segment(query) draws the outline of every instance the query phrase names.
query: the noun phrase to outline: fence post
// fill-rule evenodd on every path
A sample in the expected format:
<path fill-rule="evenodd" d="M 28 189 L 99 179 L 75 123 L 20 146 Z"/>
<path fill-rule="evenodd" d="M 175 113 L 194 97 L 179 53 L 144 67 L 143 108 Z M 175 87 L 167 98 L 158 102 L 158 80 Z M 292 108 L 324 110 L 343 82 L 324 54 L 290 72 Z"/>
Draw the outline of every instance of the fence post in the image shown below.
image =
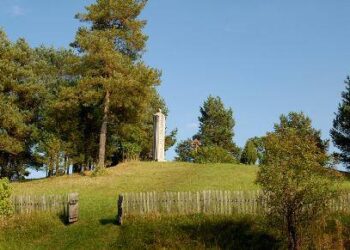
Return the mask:
<path fill-rule="evenodd" d="M 117 203 L 118 208 L 117 221 L 117 225 L 122 225 L 123 208 L 123 195 L 119 195 L 118 200 L 118 205 Z"/>

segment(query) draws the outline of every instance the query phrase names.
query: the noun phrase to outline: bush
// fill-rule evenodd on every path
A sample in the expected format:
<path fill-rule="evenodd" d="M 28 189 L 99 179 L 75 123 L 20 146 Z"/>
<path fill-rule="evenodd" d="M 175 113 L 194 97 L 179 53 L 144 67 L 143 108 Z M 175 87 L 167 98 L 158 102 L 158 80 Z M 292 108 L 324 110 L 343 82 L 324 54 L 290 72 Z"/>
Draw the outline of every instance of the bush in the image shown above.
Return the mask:
<path fill-rule="evenodd" d="M 329 215 L 329 208 L 328 204 L 330 200 L 337 198 L 338 194 L 338 177 L 332 169 L 326 168 L 327 156 L 326 152 L 320 147 L 318 141 L 312 133 L 305 133 L 305 130 L 297 128 L 288 128 L 280 129 L 276 128 L 274 132 L 268 133 L 264 140 L 264 144 L 266 152 L 265 164 L 259 169 L 257 180 L 267 198 L 266 203 L 268 210 L 268 220 L 279 229 L 282 235 L 284 235 L 288 243 L 288 249 L 301 249 L 301 246 L 305 246 L 314 242 L 317 236 L 321 236 L 322 232 L 317 232 L 314 235 L 312 228 L 321 228 L 323 222 Z"/>
<path fill-rule="evenodd" d="M 13 208 L 11 198 L 12 189 L 9 182 L 7 178 L 3 178 L 5 179 L 0 179 L 0 217 L 11 215 L 13 212 Z"/>
<path fill-rule="evenodd" d="M 206 163 L 236 163 L 236 160 L 231 153 L 224 149 L 220 147 L 216 146 L 205 146 L 199 148 L 197 153 L 194 157 L 194 162 L 203 164 Z"/>
<path fill-rule="evenodd" d="M 195 150 L 193 146 L 193 140 L 189 139 L 179 142 L 175 150 L 176 154 L 177 152 L 177 157 L 174 159 L 177 161 L 190 162 L 194 162 Z"/>

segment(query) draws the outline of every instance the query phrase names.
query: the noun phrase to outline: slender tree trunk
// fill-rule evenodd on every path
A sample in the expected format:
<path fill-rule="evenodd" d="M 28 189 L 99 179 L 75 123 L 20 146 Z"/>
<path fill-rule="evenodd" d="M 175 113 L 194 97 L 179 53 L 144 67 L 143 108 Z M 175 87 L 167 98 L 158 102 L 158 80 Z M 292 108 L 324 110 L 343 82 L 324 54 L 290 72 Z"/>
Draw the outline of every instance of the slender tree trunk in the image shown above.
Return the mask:
<path fill-rule="evenodd" d="M 53 161 L 50 157 L 48 164 L 48 177 L 51 177 L 53 174 L 53 162 L 52 164 Z"/>
<path fill-rule="evenodd" d="M 295 222 L 295 219 L 293 215 L 289 215 L 287 219 L 288 237 L 288 249 L 291 250 L 299 250 L 301 249 L 300 242 L 299 238 L 297 234 L 297 230 Z"/>
<path fill-rule="evenodd" d="M 69 161 L 68 156 L 65 155 L 64 158 L 64 167 L 66 175 L 69 175 Z"/>
<path fill-rule="evenodd" d="M 108 115 L 109 111 L 110 95 L 109 91 L 107 91 L 105 97 L 104 104 L 104 108 L 103 119 L 101 128 L 100 133 L 99 152 L 99 160 L 98 167 L 100 168 L 104 168 L 105 166 L 105 153 L 106 145 L 107 131 Z"/>
<path fill-rule="evenodd" d="M 55 175 L 58 176 L 60 175 L 59 170 L 59 163 L 60 157 L 59 159 L 59 154 L 56 155 L 55 167 L 56 167 L 55 171 Z"/>

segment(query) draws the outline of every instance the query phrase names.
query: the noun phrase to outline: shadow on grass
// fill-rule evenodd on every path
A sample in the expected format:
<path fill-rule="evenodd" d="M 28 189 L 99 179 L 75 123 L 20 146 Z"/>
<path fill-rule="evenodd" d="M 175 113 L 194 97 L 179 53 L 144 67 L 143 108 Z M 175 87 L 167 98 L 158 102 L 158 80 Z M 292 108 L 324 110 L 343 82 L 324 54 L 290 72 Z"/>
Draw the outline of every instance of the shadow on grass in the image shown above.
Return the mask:
<path fill-rule="evenodd" d="M 183 231 L 187 234 L 189 234 L 190 238 L 201 242 L 207 247 L 218 247 L 221 249 L 277 249 L 280 243 L 271 235 L 256 228 L 251 221 L 245 220 L 237 221 L 227 220 L 229 221 L 210 222 L 212 221 L 199 225 L 185 225 L 181 227 Z"/>
<path fill-rule="evenodd" d="M 113 225 L 117 225 L 117 221 L 116 218 L 108 218 L 104 219 L 100 219 L 99 221 L 101 225 L 107 225 L 111 224 Z"/>
<path fill-rule="evenodd" d="M 278 249 L 282 246 L 279 241 L 260 226 L 256 221 L 251 218 L 238 218 L 198 216 L 179 217 L 152 219 L 144 219 L 132 218 L 125 223 L 121 228 L 118 240 L 115 245 L 116 246 L 128 249 L 163 248 L 170 248 L 174 249 L 181 248 L 205 248 L 228 249 Z"/>
<path fill-rule="evenodd" d="M 66 212 L 62 212 L 58 214 L 60 220 L 63 224 L 67 226 L 68 225 L 70 225 L 68 221 L 68 216 Z"/>

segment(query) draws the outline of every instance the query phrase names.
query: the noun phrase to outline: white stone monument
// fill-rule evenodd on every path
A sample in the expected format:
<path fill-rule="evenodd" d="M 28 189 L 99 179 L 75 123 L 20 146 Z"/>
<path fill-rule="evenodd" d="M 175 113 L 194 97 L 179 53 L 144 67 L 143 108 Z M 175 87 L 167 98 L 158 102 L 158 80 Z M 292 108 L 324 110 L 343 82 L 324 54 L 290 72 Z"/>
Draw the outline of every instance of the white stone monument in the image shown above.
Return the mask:
<path fill-rule="evenodd" d="M 153 160 L 156 161 L 161 162 L 165 161 L 165 116 L 162 112 L 160 108 L 158 112 L 153 116 L 154 127 L 154 131 L 153 152 Z"/>

